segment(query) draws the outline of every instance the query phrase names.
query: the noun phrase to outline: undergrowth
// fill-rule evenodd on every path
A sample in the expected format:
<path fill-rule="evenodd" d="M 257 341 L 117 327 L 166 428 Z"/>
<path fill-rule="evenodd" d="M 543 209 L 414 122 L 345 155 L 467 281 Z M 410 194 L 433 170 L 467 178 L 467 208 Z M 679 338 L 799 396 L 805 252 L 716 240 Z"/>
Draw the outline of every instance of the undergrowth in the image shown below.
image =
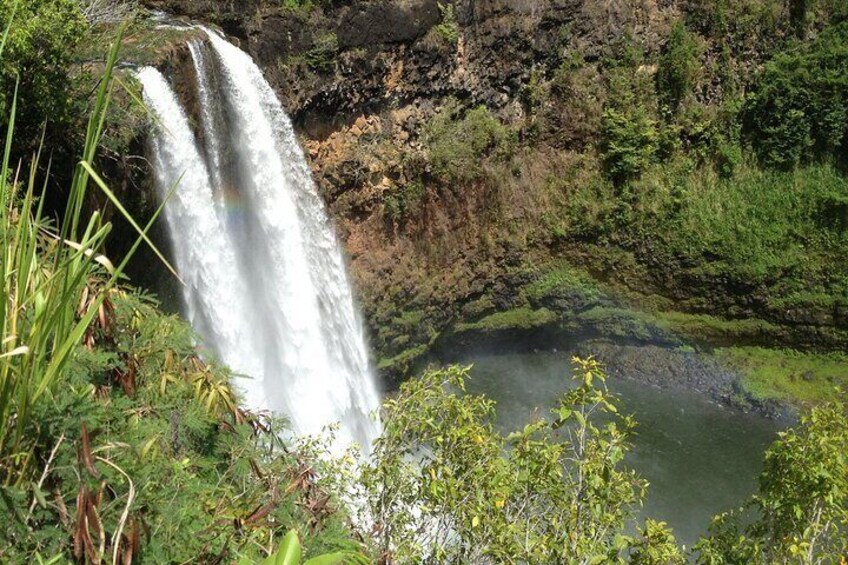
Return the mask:
<path fill-rule="evenodd" d="M 62 393 L 51 402 L 37 404 L 40 469 L 29 483 L 5 490 L 0 509 L 0 558 L 7 563 L 28 562 L 37 553 L 43 556 L 62 555 L 95 561 L 116 552 L 130 560 L 154 563 L 210 562 L 248 556 L 256 562 L 274 547 L 290 527 L 309 534 L 309 553 L 356 549 L 342 514 L 320 489 L 310 450 L 299 451 L 279 439 L 286 422 L 239 409 L 239 395 L 230 385 L 232 376 L 222 367 L 200 361 L 192 330 L 175 316 L 163 316 L 150 299 L 118 289 L 110 294 L 106 315 L 85 344 L 78 346 L 62 380 Z"/>

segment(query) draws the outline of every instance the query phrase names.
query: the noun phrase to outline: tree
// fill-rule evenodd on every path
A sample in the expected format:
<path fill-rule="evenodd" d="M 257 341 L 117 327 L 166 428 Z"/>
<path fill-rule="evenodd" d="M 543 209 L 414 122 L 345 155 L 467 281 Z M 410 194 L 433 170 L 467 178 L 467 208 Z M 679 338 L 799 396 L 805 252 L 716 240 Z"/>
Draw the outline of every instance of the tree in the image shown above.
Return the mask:
<path fill-rule="evenodd" d="M 837 556 L 845 556 L 848 551 L 848 414 L 844 401 L 837 400 L 813 410 L 803 418 L 799 427 L 780 434 L 779 438 L 766 452 L 764 470 L 760 478 L 759 492 L 745 507 L 717 518 L 708 537 L 701 540 L 695 549 L 699 552 L 699 563 L 714 565 L 729 563 L 798 563 L 805 564 L 836 563 Z"/>
<path fill-rule="evenodd" d="M 4 28 L 12 22 L 0 66 L 0 126 L 5 127 L 11 101 L 17 86 L 18 96 L 17 100 L 16 143 L 19 151 L 29 149 L 38 141 L 42 127 L 46 121 L 59 128 L 72 117 L 72 96 L 74 80 L 69 72 L 75 48 L 85 36 L 87 25 L 79 4 L 73 0 L 0 0 L 0 26 Z"/>

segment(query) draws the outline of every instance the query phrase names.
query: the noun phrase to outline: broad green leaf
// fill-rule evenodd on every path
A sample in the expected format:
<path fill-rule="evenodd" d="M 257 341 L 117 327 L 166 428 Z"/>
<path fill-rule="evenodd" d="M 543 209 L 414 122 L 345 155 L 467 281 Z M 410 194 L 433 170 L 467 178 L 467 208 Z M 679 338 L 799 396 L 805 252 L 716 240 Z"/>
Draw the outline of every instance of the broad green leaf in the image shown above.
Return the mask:
<path fill-rule="evenodd" d="M 274 565 L 299 565 L 301 554 L 301 546 L 296 530 L 291 530 L 285 536 L 276 554 Z"/>
<path fill-rule="evenodd" d="M 342 552 L 337 552 L 318 556 L 317 556 L 306 561 L 303 565 L 341 565 L 346 560 L 346 554 Z"/>

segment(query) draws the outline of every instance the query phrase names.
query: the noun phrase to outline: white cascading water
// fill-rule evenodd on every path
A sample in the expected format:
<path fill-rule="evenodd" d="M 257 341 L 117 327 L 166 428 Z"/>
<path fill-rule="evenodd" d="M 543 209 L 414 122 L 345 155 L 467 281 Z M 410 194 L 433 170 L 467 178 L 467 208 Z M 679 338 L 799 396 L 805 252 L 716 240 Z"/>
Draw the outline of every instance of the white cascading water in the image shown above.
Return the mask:
<path fill-rule="evenodd" d="M 339 423 L 336 446 L 341 448 L 355 441 L 367 451 L 381 428 L 372 417 L 379 400 L 362 329 L 346 273 L 344 258 L 290 122 L 272 88 L 248 55 L 210 31 L 208 42 L 191 42 L 190 48 L 196 71 L 200 127 L 197 138 L 172 88 L 158 70 L 147 67 L 138 73 L 146 102 L 161 122 L 150 139 L 156 178 L 161 193 L 180 183 L 165 208 L 177 268 L 185 284 L 183 290 L 187 317 L 214 354 L 236 372 L 247 377 L 238 381 L 249 407 L 288 416 L 297 434 L 316 434 L 329 424 Z"/>

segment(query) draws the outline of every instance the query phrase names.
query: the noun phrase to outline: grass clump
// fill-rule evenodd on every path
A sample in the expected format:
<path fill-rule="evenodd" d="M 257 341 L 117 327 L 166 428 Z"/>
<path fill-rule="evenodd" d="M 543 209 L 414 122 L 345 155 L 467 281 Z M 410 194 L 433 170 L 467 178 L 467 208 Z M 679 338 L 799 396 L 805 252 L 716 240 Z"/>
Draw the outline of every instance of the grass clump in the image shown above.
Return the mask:
<path fill-rule="evenodd" d="M 845 193 L 848 182 L 838 171 L 826 164 L 786 173 L 767 171 L 746 167 L 731 179 L 718 179 L 710 175 L 694 176 L 693 183 L 685 187 L 686 200 L 682 205 L 679 230 L 676 234 L 670 231 L 669 238 L 677 249 L 701 254 L 714 253 L 740 273 L 758 279 L 795 269 L 816 268 L 818 261 L 838 251 L 846 242 L 846 233 L 838 223 L 831 223 L 827 218 L 834 213 L 833 198 Z"/>
<path fill-rule="evenodd" d="M 602 292 L 597 283 L 591 276 L 584 272 L 576 269 L 566 262 L 543 272 L 536 280 L 524 287 L 523 294 L 532 302 L 537 302 L 549 298 L 567 295 L 576 295 L 585 301 L 595 301 L 602 297 Z"/>
<path fill-rule="evenodd" d="M 516 329 L 521 330 L 533 329 L 554 323 L 558 320 L 558 316 L 552 311 L 545 308 L 533 309 L 529 307 L 521 307 L 491 314 L 475 322 L 468 322 L 457 324 L 456 332 L 475 331 L 492 331 Z"/>
<path fill-rule="evenodd" d="M 410 310 L 400 313 L 402 314 L 392 320 L 392 324 L 405 328 L 413 328 L 418 326 L 425 320 L 426 314 L 423 310 Z"/>

